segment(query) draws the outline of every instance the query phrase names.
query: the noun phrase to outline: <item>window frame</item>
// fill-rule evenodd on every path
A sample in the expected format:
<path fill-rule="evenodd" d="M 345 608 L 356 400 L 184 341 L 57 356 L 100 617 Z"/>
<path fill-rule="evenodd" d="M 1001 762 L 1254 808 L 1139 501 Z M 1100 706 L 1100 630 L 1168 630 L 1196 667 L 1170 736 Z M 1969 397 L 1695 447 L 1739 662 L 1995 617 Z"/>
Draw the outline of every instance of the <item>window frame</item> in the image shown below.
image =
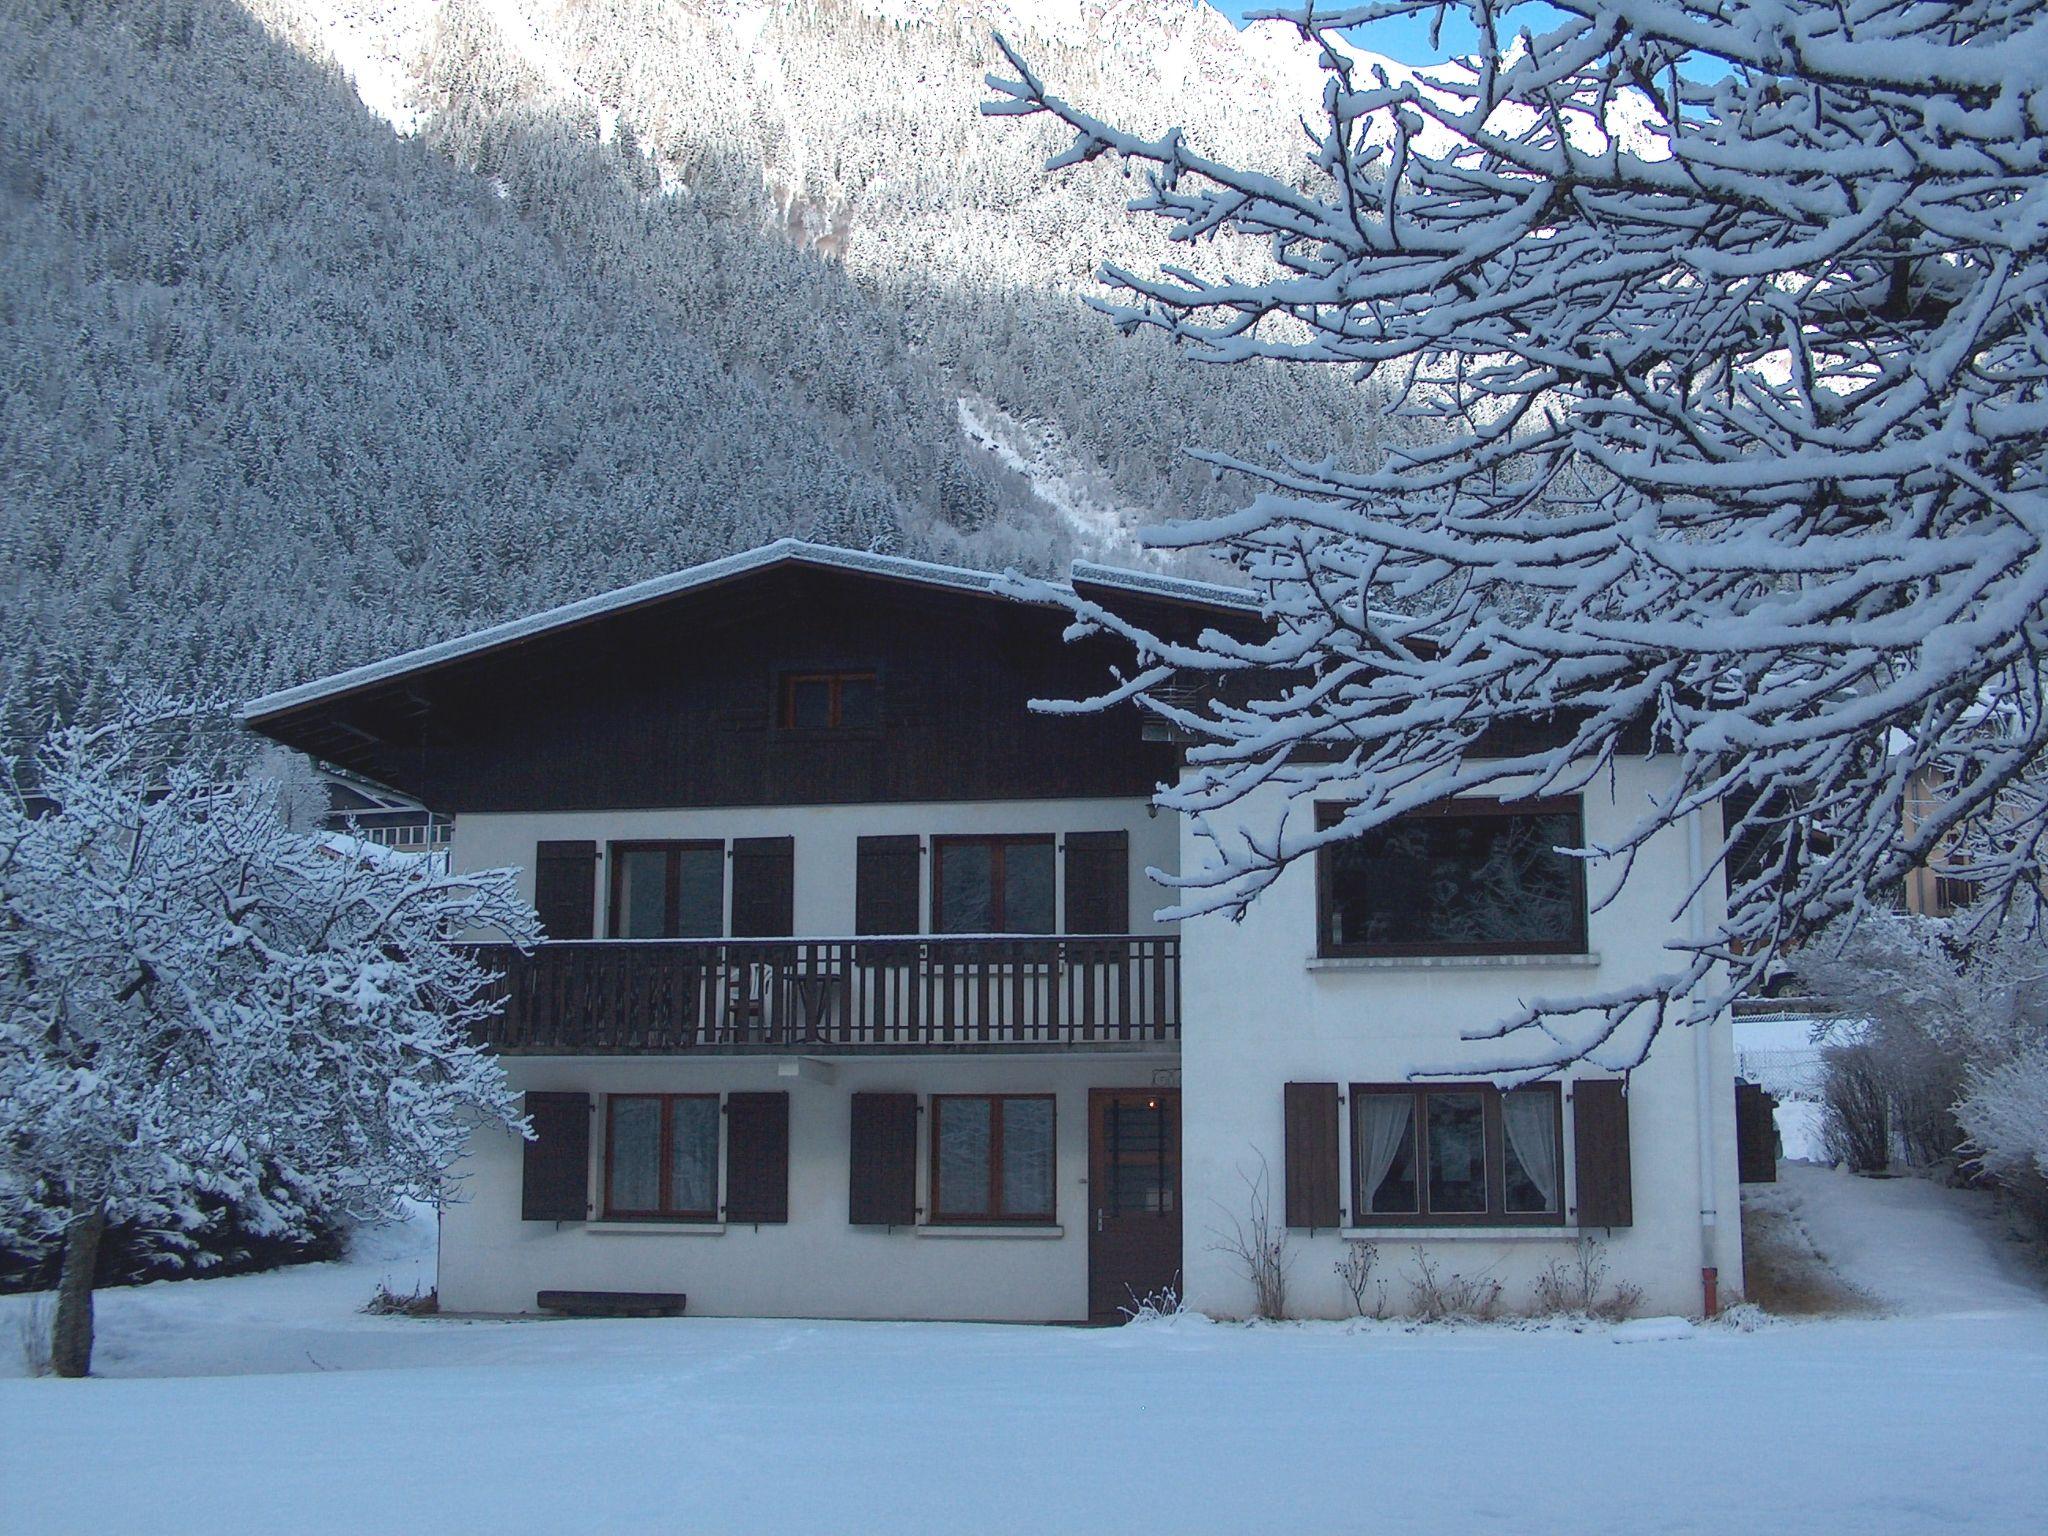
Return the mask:
<path fill-rule="evenodd" d="M 1321 846 L 1316 852 L 1316 951 L 1318 958 L 1411 958 L 1510 955 L 1589 955 L 1590 933 L 1584 860 L 1570 859 L 1575 917 L 1572 933 L 1561 940 L 1445 941 L 1333 944 L 1330 938 L 1334 913 L 1335 851 L 1339 844 Z M 1567 814 L 1573 817 L 1576 843 L 1584 840 L 1584 799 L 1575 795 L 1532 799 L 1458 798 L 1408 812 L 1386 826 L 1412 820 L 1504 818 Z M 1355 801 L 1318 801 L 1315 822 L 1319 832 L 1336 824 Z"/>
<path fill-rule="evenodd" d="M 881 729 L 881 673 L 879 667 L 850 667 L 793 669 L 778 673 L 775 718 L 779 730 L 804 733 L 873 733 Z M 843 720 L 842 686 L 849 682 L 866 682 L 875 690 L 877 716 L 872 724 L 848 725 Z M 823 725 L 799 725 L 796 720 L 796 688 L 800 683 L 827 683 L 829 690 L 828 722 Z"/>
<path fill-rule="evenodd" d="M 1359 1227 L 1445 1228 L 1458 1227 L 1562 1227 L 1567 1224 L 1566 1169 L 1562 1090 L 1556 1082 L 1539 1083 L 1506 1092 L 1539 1092 L 1551 1099 L 1558 1187 L 1555 1212 L 1511 1212 L 1506 1209 L 1505 1163 L 1507 1144 L 1502 1105 L 1504 1091 L 1489 1083 L 1355 1083 L 1348 1085 L 1352 1225 Z M 1433 1213 L 1429 1208 L 1427 1098 L 1432 1095 L 1475 1095 L 1481 1096 L 1486 1211 Z M 1362 1164 L 1366 1144 L 1359 1125 L 1367 1096 L 1405 1094 L 1412 1098 L 1409 1136 L 1415 1157 L 1416 1211 L 1403 1214 L 1370 1211 Z"/>
<path fill-rule="evenodd" d="M 1049 1226 L 1057 1223 L 1058 1193 L 1058 1101 L 1055 1093 L 936 1093 L 930 1095 L 928 1224 L 938 1225 L 987 1226 Z M 1049 1182 L 1050 1205 L 1043 1213 L 1011 1213 L 1002 1210 L 1003 1131 L 1007 1103 L 1014 1100 L 1042 1101 L 1050 1105 L 1052 1176 Z M 945 1213 L 941 1171 L 940 1141 L 945 1103 L 965 1100 L 986 1101 L 990 1106 L 989 1163 L 983 1209 L 976 1213 Z"/>
<path fill-rule="evenodd" d="M 940 834 L 931 836 L 930 934 L 936 937 L 951 936 L 944 924 L 944 859 L 950 847 L 972 845 L 990 847 L 991 910 L 997 926 L 988 932 L 1001 937 L 1028 937 L 1057 936 L 1062 932 L 1060 849 L 1056 833 L 1008 833 L 1000 834 Z M 1044 932 L 1013 930 L 1003 926 L 1006 920 L 1005 850 L 1012 845 L 1045 845 L 1052 853 L 1053 888 L 1050 894 L 1052 927 Z"/>
<path fill-rule="evenodd" d="M 664 886 L 665 921 L 662 939 L 686 938 L 707 942 L 726 938 L 730 923 L 730 854 L 724 839 L 651 839 L 608 842 L 605 853 L 610 866 L 607 875 L 606 938 L 616 940 L 627 937 L 620 932 L 625 858 L 630 853 L 660 852 L 666 855 Z M 715 852 L 719 859 L 719 923 L 716 935 L 679 935 L 680 855 L 685 851 Z"/>
<path fill-rule="evenodd" d="M 721 1093 L 660 1093 L 628 1092 L 604 1094 L 604 1141 L 601 1219 L 607 1222 L 717 1223 L 724 1173 L 724 1107 Z M 659 1171 L 656 1209 L 642 1211 L 618 1208 L 613 1205 L 613 1176 L 616 1133 L 614 1107 L 620 1100 L 659 1100 L 661 1112 L 657 1154 Z M 704 1210 L 685 1210 L 670 1206 L 671 1193 L 675 1102 L 682 1100 L 708 1100 L 717 1106 L 713 1139 L 714 1163 L 711 1206 Z"/>

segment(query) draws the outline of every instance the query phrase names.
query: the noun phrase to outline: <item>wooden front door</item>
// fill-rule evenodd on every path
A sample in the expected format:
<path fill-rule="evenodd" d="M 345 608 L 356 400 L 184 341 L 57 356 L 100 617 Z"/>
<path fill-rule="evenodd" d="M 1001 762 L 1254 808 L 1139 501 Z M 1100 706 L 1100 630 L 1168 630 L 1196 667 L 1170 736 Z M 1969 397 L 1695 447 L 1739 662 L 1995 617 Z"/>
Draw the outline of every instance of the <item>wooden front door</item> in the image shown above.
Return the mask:
<path fill-rule="evenodd" d="M 1090 1091 L 1090 1315 L 1097 1321 L 1117 1321 L 1146 1298 L 1180 1287 L 1182 1248 L 1179 1090 L 1155 1088 Z"/>

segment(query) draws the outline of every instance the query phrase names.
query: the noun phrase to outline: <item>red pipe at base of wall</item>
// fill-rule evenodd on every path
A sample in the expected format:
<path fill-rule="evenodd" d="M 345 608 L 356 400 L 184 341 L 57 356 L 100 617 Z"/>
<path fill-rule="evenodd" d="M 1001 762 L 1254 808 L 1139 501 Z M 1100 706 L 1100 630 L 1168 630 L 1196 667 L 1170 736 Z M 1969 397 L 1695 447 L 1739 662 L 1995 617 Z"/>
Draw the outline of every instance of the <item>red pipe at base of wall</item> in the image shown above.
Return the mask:
<path fill-rule="evenodd" d="M 1717 1316 L 1719 1311 L 1718 1284 L 1718 1269 L 1714 1267 L 1703 1267 L 1702 1274 L 1704 1305 L 1704 1316 L 1710 1320 Z"/>

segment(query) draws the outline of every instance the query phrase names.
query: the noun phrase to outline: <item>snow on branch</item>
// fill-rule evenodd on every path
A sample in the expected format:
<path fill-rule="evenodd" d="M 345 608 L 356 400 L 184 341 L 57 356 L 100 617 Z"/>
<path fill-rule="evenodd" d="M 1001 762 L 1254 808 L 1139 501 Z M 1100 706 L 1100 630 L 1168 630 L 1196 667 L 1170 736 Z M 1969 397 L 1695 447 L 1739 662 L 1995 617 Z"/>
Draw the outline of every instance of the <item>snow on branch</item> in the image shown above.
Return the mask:
<path fill-rule="evenodd" d="M 1582 853 L 1623 880 L 1651 836 L 1718 802 L 1728 834 L 1708 863 L 1731 873 L 1727 920 L 1673 940 L 1668 973 L 1599 997 L 1540 1000 L 1497 1024 L 1502 1068 L 1638 1059 L 1665 1024 L 1709 1018 L 1789 947 L 1937 861 L 1998 897 L 2037 883 L 2048 811 L 2042 673 L 2048 597 L 2048 19 L 2024 0 L 1557 0 L 1555 23 L 1411 80 L 1355 63 L 1342 30 L 1370 20 L 1441 12 L 1427 0 L 1281 13 L 1323 51 L 1324 106 L 1297 174 L 1285 179 L 1207 156 L 1178 132 L 1145 139 L 1055 96 L 1006 41 L 990 114 L 1057 119 L 1074 137 L 1050 168 L 1109 154 L 1142 169 L 1131 207 L 1192 245 L 1221 230 L 1260 239 L 1267 265 L 1254 272 L 1104 270 L 1099 308 L 1119 327 L 1159 329 L 1214 362 L 1282 361 L 1392 379 L 1397 443 L 1359 461 L 1230 462 L 1260 488 L 1239 514 L 1150 531 L 1151 543 L 1226 557 L 1260 589 L 1271 637 L 1172 643 L 1077 603 L 1079 623 L 1124 631 L 1153 668 L 1132 691 L 1194 738 L 1184 779 L 1163 798 L 1208 831 L 1208 862 L 1185 875 L 1180 914 L 1239 909 L 1292 860 L 1429 803 L 1472 791 L 1545 793 L 1587 782 L 1619 752 L 1655 748 L 1673 773 L 1624 838 Z M 1337 828 L 1250 827 L 1227 813 L 1262 784 L 1359 800 Z M 1497 35 L 1493 6 L 1472 5 L 1482 36 Z"/>

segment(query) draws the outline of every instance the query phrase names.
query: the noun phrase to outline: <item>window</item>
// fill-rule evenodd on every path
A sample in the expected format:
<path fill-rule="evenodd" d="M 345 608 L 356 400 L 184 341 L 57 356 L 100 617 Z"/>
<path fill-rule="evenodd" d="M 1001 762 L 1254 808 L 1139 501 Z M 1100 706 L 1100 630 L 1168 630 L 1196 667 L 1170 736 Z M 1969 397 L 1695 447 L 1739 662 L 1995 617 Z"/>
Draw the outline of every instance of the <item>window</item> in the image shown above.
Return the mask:
<path fill-rule="evenodd" d="M 611 879 L 610 936 L 631 939 L 723 937 L 724 932 L 725 854 L 723 842 L 644 842 L 611 844 Z"/>
<path fill-rule="evenodd" d="M 934 933 L 1003 933 L 1048 934 L 1056 932 L 1053 838 L 1044 836 L 934 838 L 933 929 Z"/>
<path fill-rule="evenodd" d="M 932 1211 L 936 1222 L 1048 1223 L 1054 1220 L 1055 1100 L 1049 1096 L 933 1096 Z"/>
<path fill-rule="evenodd" d="M 718 1095 L 611 1095 L 606 1102 L 605 1214 L 609 1219 L 713 1221 L 717 1217 L 720 1107 Z"/>
<path fill-rule="evenodd" d="M 1503 1093 L 1487 1085 L 1355 1086 L 1351 1089 L 1354 1215 L 1361 1225 L 1560 1224 L 1563 1220 L 1561 1098 L 1555 1085 L 1544 1084 Z"/>
<path fill-rule="evenodd" d="M 1583 865 L 1557 849 L 1582 843 L 1581 812 L 1576 800 L 1520 802 L 1458 801 L 1441 810 L 1418 813 L 1326 849 L 1318 854 L 1320 951 L 1324 956 L 1525 953 L 1583 953 L 1587 947 Z M 1319 826 L 1335 825 L 1343 806 L 1319 806 Z"/>
<path fill-rule="evenodd" d="M 779 720 L 785 729 L 870 729 L 879 725 L 879 694 L 877 674 L 871 672 L 825 672 L 788 674 L 783 676 Z"/>

